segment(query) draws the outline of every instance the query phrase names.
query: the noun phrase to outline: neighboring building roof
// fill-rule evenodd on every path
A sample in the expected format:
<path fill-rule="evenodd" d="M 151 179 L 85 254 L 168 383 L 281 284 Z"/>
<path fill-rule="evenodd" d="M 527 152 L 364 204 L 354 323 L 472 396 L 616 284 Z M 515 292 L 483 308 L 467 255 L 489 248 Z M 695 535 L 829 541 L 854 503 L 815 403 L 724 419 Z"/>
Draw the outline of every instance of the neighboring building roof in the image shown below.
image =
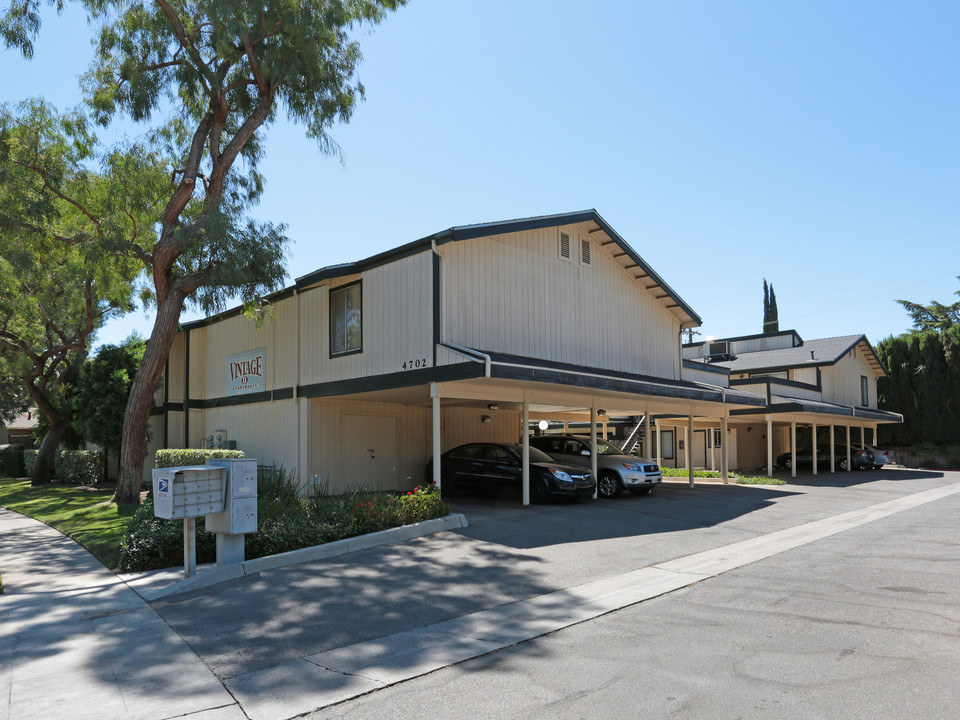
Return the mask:
<path fill-rule="evenodd" d="M 37 416 L 36 412 L 26 412 L 20 414 L 13 420 L 4 426 L 9 430 L 18 430 L 31 431 L 38 426 Z"/>
<path fill-rule="evenodd" d="M 853 348 L 863 342 L 868 361 L 873 368 L 881 373 L 886 374 L 885 369 L 864 334 L 802 341 L 802 345 L 794 347 L 737 354 L 733 359 L 709 363 L 712 365 L 727 368 L 733 373 L 783 370 L 788 368 L 829 366 L 834 364 Z"/>
<path fill-rule="evenodd" d="M 901 414 L 889 411 L 841 404 L 817 400 L 778 396 L 774 396 L 775 401 L 766 406 L 760 413 L 750 409 L 735 409 L 730 411 L 732 415 L 750 415 L 788 413 L 811 413 L 863 418 L 874 421 L 894 423 L 900 423 L 904 420 Z"/>

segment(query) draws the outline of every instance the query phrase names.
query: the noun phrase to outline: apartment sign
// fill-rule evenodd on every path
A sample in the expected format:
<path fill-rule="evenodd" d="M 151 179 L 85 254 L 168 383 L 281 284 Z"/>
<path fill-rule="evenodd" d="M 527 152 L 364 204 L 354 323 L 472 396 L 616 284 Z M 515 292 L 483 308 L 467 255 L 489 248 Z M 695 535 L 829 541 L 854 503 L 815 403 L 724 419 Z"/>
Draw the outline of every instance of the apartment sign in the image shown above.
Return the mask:
<path fill-rule="evenodd" d="M 232 355 L 227 357 L 227 396 L 264 391 L 265 387 L 264 375 L 265 369 L 265 346 L 258 349 Z"/>

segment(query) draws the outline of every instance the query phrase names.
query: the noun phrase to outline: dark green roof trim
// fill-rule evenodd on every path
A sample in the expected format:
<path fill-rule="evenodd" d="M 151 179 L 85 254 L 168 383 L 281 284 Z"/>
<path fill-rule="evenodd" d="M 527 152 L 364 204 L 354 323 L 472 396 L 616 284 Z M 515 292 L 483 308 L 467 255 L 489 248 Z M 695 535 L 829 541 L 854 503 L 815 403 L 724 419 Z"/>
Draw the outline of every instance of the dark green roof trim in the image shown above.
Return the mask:
<path fill-rule="evenodd" d="M 797 402 L 785 403 L 773 403 L 762 410 L 742 409 L 735 409 L 730 411 L 730 415 L 753 415 L 791 413 L 802 413 L 832 415 L 885 422 L 899 423 L 903 421 L 902 415 L 888 411 L 823 403 L 808 404 L 799 399 Z"/>
<path fill-rule="evenodd" d="M 797 381 L 766 376 L 768 377 L 755 377 L 743 379 L 733 379 L 729 382 L 731 386 L 736 386 L 752 384 L 759 384 L 776 385 L 790 388 L 809 389 L 809 390 L 822 391 L 822 383 L 813 384 Z"/>

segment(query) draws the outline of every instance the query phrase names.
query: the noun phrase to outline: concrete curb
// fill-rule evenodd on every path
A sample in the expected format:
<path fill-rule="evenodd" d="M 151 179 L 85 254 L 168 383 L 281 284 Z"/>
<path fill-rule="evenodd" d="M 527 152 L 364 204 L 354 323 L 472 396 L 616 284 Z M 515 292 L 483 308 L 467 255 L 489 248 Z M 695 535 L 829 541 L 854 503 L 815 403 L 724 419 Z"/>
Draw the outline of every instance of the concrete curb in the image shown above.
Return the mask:
<path fill-rule="evenodd" d="M 174 595 L 208 587 L 223 582 L 267 570 L 300 563 L 326 559 L 445 531 L 466 528 L 468 524 L 466 517 L 458 512 L 443 517 L 323 544 L 250 560 L 229 566 L 207 566 L 198 568 L 198 574 L 159 588 L 155 585 L 172 580 L 171 571 L 149 574 L 124 575 L 120 577 L 130 588 L 148 602 Z"/>

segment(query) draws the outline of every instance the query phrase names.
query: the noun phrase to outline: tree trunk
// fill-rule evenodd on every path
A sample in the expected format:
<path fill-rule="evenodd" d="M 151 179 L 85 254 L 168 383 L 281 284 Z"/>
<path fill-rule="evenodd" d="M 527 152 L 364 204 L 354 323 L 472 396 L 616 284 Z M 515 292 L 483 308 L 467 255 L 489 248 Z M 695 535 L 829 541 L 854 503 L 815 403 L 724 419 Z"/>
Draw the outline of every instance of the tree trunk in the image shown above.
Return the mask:
<path fill-rule="evenodd" d="M 31 478 L 31 485 L 35 486 L 49 483 L 54 464 L 55 455 L 70 423 L 70 413 L 65 417 L 59 417 L 50 421 L 50 426 L 44 436 L 36 457 Z"/>
<path fill-rule="evenodd" d="M 152 333 L 147 343 L 143 358 L 132 384 L 125 412 L 120 457 L 120 469 L 117 486 L 113 499 L 118 504 L 138 504 L 140 500 L 140 491 L 147 448 L 148 425 L 153 398 L 164 368 L 177 329 L 184 298 L 178 288 L 171 288 L 164 299 L 159 305 Z"/>

